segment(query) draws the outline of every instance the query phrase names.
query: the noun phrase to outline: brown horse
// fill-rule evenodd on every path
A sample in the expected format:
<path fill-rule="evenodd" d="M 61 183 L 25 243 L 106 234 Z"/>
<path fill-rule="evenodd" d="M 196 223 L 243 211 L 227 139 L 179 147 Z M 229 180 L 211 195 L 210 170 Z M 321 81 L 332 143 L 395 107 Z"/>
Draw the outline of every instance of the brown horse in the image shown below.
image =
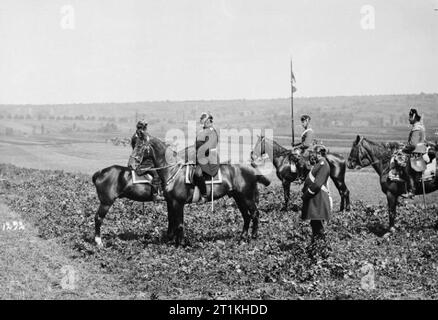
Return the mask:
<path fill-rule="evenodd" d="M 182 160 L 187 156 L 182 153 L 183 159 L 178 156 L 176 152 L 170 151 L 167 145 L 157 138 L 151 137 L 147 143 L 150 145 L 151 157 L 160 177 L 164 184 L 163 192 L 166 199 L 168 211 L 168 238 L 171 240 L 175 239 L 175 245 L 180 245 L 184 239 L 184 229 L 183 222 L 184 208 L 185 204 L 192 202 L 194 194 L 194 185 L 186 183 L 185 178 L 189 165 Z M 214 199 L 219 199 L 227 195 L 235 200 L 244 220 L 243 229 L 241 233 L 242 238 L 249 238 L 249 225 L 252 220 L 252 237 L 256 238 L 258 233 L 259 213 L 257 208 L 258 190 L 257 183 L 261 183 L 267 186 L 271 183 L 267 178 L 260 174 L 251 166 L 227 164 L 220 164 L 220 168 L 222 175 L 222 182 L 212 186 L 207 182 L 207 193 L 211 195 L 212 187 Z M 191 151 L 188 147 L 185 151 Z"/>
<path fill-rule="evenodd" d="M 395 142 L 389 143 L 377 143 L 367 139 L 358 135 L 353 143 L 348 160 L 348 168 L 353 169 L 358 169 L 371 165 L 380 177 L 380 183 L 382 192 L 386 195 L 388 204 L 389 222 L 389 230 L 393 233 L 395 224 L 396 212 L 396 208 L 399 196 L 405 192 L 405 183 L 396 181 L 389 180 L 388 177 L 390 169 L 390 162 L 393 152 L 402 145 Z M 425 192 L 428 193 L 438 190 L 438 177 L 435 175 L 435 179 L 430 181 L 425 181 Z M 417 194 L 422 194 L 423 189 L 421 183 L 417 181 Z"/>
<path fill-rule="evenodd" d="M 95 241 L 98 246 L 102 246 L 101 233 L 101 226 L 106 215 L 114 203 L 116 199 L 123 198 L 127 198 L 135 201 L 144 202 L 153 200 L 153 185 L 145 183 L 139 184 L 134 184 L 132 178 L 132 169 L 122 166 L 114 165 L 95 172 L 92 177 L 93 184 L 95 185 L 100 204 L 95 216 Z M 144 162 L 148 160 L 149 155 L 145 154 L 141 161 Z M 151 148 L 145 148 L 145 153 L 149 153 Z"/>
<path fill-rule="evenodd" d="M 286 211 L 290 197 L 290 183 L 297 179 L 298 175 L 307 176 L 309 170 L 303 165 L 301 160 L 288 149 L 283 147 L 275 141 L 267 138 L 264 136 L 259 136 L 251 155 L 252 158 L 256 157 L 260 158 L 262 155 L 267 154 L 275 167 L 277 176 L 282 183 L 284 192 L 284 204 L 281 210 Z M 330 176 L 338 191 L 341 198 L 340 211 L 350 210 L 350 193 L 345 183 L 346 165 L 345 159 L 339 154 L 328 152 L 326 158 L 330 167 Z"/>

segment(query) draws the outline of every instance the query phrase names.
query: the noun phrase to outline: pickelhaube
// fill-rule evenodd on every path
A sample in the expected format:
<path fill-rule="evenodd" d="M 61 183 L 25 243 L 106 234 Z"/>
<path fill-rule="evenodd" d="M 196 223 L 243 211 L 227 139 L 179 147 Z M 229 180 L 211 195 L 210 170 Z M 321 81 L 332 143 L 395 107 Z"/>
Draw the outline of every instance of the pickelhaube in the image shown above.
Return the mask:
<path fill-rule="evenodd" d="M 200 121 L 202 122 L 208 120 L 208 119 L 213 120 L 213 117 L 210 112 L 204 112 L 201 114 Z"/>
<path fill-rule="evenodd" d="M 321 154 L 321 155 L 325 156 L 325 155 L 327 151 L 327 150 L 325 146 L 321 144 L 318 144 L 313 147 L 313 152 Z"/>
<path fill-rule="evenodd" d="M 138 130 L 139 129 L 143 129 L 147 127 L 148 123 L 143 119 L 138 121 L 136 126 Z"/>

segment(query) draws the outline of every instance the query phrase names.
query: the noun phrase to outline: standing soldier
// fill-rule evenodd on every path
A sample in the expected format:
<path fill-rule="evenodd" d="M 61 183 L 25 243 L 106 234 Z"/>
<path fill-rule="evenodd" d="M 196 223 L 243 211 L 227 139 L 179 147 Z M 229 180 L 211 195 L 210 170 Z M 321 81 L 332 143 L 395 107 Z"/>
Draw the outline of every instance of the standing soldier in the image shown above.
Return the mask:
<path fill-rule="evenodd" d="M 328 221 L 329 219 L 332 203 L 327 184 L 330 173 L 330 168 L 326 158 L 325 160 L 326 151 L 325 147 L 321 145 L 315 145 L 313 149 L 316 159 L 316 163 L 308 175 L 304 183 L 302 199 L 303 200 L 302 215 L 302 220 L 311 220 L 310 223 L 312 230 L 312 243 L 320 239 L 325 241 L 325 236 L 324 232 L 323 221 Z"/>
<path fill-rule="evenodd" d="M 196 166 L 194 176 L 194 183 L 199 188 L 201 195 L 201 203 L 204 203 L 208 201 L 204 174 L 208 177 L 213 178 L 217 173 L 219 169 L 219 163 L 217 154 L 218 136 L 217 132 L 213 126 L 213 116 L 209 113 L 201 113 L 200 122 L 202 129 L 198 132 L 195 145 L 196 149 Z"/>

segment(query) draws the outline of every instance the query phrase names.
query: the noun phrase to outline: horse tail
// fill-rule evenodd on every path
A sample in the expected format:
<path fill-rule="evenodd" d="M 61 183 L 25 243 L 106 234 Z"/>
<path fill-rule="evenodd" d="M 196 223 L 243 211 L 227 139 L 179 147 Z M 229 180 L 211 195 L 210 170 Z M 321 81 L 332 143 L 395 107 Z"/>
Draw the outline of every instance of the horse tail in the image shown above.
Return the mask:
<path fill-rule="evenodd" d="M 257 182 L 263 184 L 265 186 L 269 186 L 271 182 L 268 178 L 263 175 L 256 175 L 257 178 Z"/>

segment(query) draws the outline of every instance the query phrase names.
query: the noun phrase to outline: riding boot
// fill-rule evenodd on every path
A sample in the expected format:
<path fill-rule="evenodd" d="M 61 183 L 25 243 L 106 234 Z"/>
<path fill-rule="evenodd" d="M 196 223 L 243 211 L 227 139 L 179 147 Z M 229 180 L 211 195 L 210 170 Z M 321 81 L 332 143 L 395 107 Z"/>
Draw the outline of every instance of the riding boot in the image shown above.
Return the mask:
<path fill-rule="evenodd" d="M 198 166 L 196 169 L 194 176 L 194 180 L 196 187 L 197 185 L 200 191 L 201 197 L 200 203 L 204 203 L 208 201 L 207 190 L 204 176 L 201 168 Z"/>
<path fill-rule="evenodd" d="M 415 178 L 415 173 L 409 173 L 407 169 L 405 170 L 406 182 L 406 186 L 407 192 L 401 195 L 401 197 L 406 198 L 412 198 L 414 197 L 416 193 Z"/>

